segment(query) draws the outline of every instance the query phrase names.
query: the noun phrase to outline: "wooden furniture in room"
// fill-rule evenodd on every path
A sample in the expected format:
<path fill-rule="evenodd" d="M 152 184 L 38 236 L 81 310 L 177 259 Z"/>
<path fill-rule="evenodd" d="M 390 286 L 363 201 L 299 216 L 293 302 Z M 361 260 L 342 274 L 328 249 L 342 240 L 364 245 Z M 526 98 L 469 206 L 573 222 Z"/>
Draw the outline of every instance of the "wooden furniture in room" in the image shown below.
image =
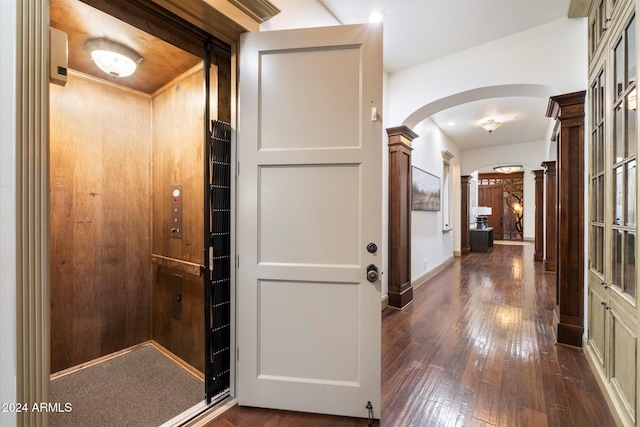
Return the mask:
<path fill-rule="evenodd" d="M 535 222 L 534 245 L 534 260 L 538 262 L 542 262 L 544 258 L 544 170 L 535 170 L 531 172 L 534 176 L 535 184 Z"/>
<path fill-rule="evenodd" d="M 638 377 L 640 366 L 638 355 L 638 336 L 640 328 L 637 292 L 638 281 L 637 276 L 637 190 L 638 184 L 637 163 L 638 138 L 637 91 L 638 49 L 636 27 L 637 0 L 592 0 L 588 11 L 589 47 L 589 105 L 587 129 L 589 135 L 587 175 L 588 179 L 588 213 L 587 222 L 588 252 L 587 285 L 584 305 L 586 310 L 585 355 L 605 396 L 609 402 L 618 425 L 639 426 L 638 407 Z M 562 262 L 562 252 L 557 261 Z"/>
<path fill-rule="evenodd" d="M 418 135 L 405 126 L 387 128 L 389 143 L 389 261 L 388 290 L 389 306 L 397 308 L 403 308 L 413 300 L 413 290 L 411 282 L 411 162 L 412 142 Z"/>
<path fill-rule="evenodd" d="M 470 226 L 470 187 L 472 179 L 472 176 L 466 175 L 461 177 L 461 255 L 469 254 L 471 250 L 470 241 L 470 232 L 469 234 Z"/>
<path fill-rule="evenodd" d="M 471 251 L 476 252 L 482 252 L 486 253 L 489 249 L 493 247 L 494 237 L 494 230 L 491 226 L 486 228 L 478 228 L 470 229 L 471 243 Z"/>
<path fill-rule="evenodd" d="M 544 265 L 545 271 L 556 272 L 556 255 L 557 237 L 556 232 L 557 228 L 557 201 L 556 178 L 556 161 L 547 161 L 540 164 L 545 170 L 545 207 L 544 220 L 546 225 L 544 249 Z"/>

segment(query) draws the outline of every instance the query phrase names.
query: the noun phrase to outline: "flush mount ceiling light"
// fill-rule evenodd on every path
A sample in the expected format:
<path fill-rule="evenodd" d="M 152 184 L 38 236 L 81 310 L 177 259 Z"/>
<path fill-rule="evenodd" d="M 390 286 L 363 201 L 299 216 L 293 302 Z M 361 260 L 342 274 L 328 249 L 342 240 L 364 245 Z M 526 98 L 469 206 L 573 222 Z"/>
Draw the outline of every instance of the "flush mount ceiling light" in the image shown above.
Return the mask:
<path fill-rule="evenodd" d="M 503 124 L 492 119 L 491 119 L 486 122 L 482 123 L 480 126 L 486 130 L 490 133 L 502 125 L 500 124 Z"/>
<path fill-rule="evenodd" d="M 522 169 L 522 165 L 505 165 L 501 166 L 493 167 L 494 171 L 501 173 L 508 174 L 519 171 Z"/>
<path fill-rule="evenodd" d="M 93 61 L 99 68 L 113 77 L 126 77 L 132 75 L 143 58 L 130 48 L 115 42 L 101 38 L 87 40 L 84 44 L 84 49 L 90 54 Z"/>
<path fill-rule="evenodd" d="M 374 11 L 369 15 L 368 19 L 369 23 L 378 23 L 383 22 L 385 18 L 385 14 L 381 11 L 377 10 L 378 11 Z"/>

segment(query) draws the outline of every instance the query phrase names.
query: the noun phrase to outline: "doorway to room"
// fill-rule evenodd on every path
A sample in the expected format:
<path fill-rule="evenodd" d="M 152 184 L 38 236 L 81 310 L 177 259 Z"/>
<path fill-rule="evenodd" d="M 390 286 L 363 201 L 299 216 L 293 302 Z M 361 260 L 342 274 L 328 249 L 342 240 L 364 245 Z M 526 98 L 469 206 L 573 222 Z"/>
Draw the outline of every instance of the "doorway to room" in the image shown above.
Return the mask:
<path fill-rule="evenodd" d="M 106 420 L 102 408 L 119 414 L 115 425 L 159 425 L 198 405 L 202 407 L 227 395 L 230 387 L 230 229 L 231 225 L 230 156 L 230 54 L 228 46 L 144 0 L 114 2 L 67 0 L 51 0 L 51 27 L 67 33 L 69 45 L 69 70 L 65 86 L 50 84 L 50 115 L 51 355 L 51 400 L 72 403 L 74 410 L 51 420 L 53 425 L 92 424 L 67 417 L 85 414 Z M 87 40 L 107 40 L 124 45 L 142 56 L 137 72 L 130 77 L 112 77 L 97 69 L 87 53 Z M 74 389 L 87 391 L 73 397 L 59 397 Z M 146 411 L 155 399 L 164 410 Z M 139 386 L 142 390 L 130 397 L 124 392 Z M 167 385 L 153 381 L 171 379 Z M 143 423 L 136 415 L 144 414 Z"/>
<path fill-rule="evenodd" d="M 512 240 L 521 241 L 525 238 L 523 233 L 524 209 L 524 172 L 517 172 L 509 174 L 497 173 L 478 174 L 478 206 L 491 207 L 491 214 L 487 216 L 488 226 L 494 228 L 494 238 L 498 240 Z"/>

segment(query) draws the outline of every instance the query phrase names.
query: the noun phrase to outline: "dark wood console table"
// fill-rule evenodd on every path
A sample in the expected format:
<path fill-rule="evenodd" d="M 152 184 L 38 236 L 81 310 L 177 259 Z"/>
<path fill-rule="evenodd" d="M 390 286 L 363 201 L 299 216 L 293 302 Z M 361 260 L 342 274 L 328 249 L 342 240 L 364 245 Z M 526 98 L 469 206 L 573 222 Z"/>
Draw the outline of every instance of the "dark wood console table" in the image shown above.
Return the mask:
<path fill-rule="evenodd" d="M 471 241 L 471 251 L 476 252 L 488 252 L 488 249 L 493 247 L 493 227 L 486 227 L 488 228 L 474 229 L 470 229 Z"/>

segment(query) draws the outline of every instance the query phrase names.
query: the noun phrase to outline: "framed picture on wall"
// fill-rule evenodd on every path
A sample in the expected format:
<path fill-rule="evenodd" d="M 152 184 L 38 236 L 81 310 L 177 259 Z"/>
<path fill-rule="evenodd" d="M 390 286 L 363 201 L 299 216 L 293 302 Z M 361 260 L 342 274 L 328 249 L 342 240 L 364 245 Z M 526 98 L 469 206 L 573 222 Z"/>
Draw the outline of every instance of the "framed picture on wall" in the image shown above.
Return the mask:
<path fill-rule="evenodd" d="M 429 173 L 414 166 L 412 168 L 412 210 L 419 211 L 440 211 L 441 189 L 440 178 Z"/>

